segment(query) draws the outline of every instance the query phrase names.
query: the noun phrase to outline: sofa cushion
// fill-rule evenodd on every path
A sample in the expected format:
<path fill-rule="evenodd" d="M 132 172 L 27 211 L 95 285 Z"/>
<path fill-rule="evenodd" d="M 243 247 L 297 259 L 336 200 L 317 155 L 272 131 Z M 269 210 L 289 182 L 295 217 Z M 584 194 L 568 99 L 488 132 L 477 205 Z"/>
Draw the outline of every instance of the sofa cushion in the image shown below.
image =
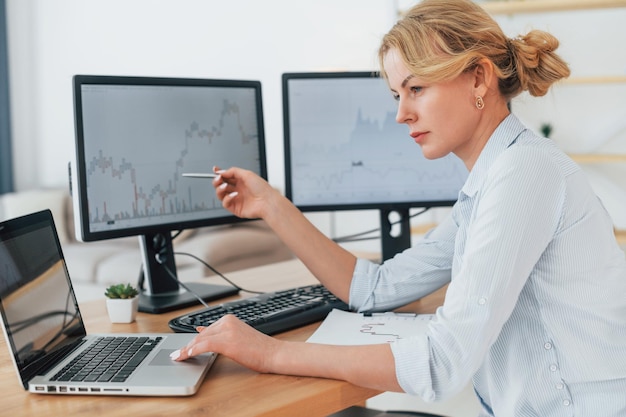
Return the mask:
<path fill-rule="evenodd" d="M 242 264 L 237 269 L 242 269 L 248 266 L 247 260 L 251 257 L 264 257 L 276 252 L 277 248 L 286 248 L 275 234 L 269 230 L 253 224 L 244 223 L 224 229 L 217 233 L 199 233 L 192 239 L 178 243 L 175 247 L 175 251 L 191 253 L 217 269 L 227 263 L 233 265 Z M 283 261 L 291 256 L 289 252 L 280 252 Z M 206 269 L 206 275 L 212 275 L 210 271 Z M 178 256 L 177 260 L 183 256 Z"/>
<path fill-rule="evenodd" d="M 40 189 L 8 193 L 4 194 L 0 197 L 0 214 L 3 220 L 17 217 L 46 209 L 50 209 L 53 216 L 61 244 L 67 242 L 73 238 L 68 233 L 66 212 L 68 203 L 67 197 L 68 191 L 62 188 L 54 188 L 52 189 Z"/>
<path fill-rule="evenodd" d="M 74 242 L 63 245 L 63 251 L 66 261 L 70 277 L 74 283 L 94 283 L 101 267 L 108 259 L 120 253 L 139 253 L 139 246 L 136 238 L 133 245 L 131 240 L 124 239 L 120 240 L 114 239 L 100 242 Z M 133 281 L 136 282 L 136 274 Z"/>

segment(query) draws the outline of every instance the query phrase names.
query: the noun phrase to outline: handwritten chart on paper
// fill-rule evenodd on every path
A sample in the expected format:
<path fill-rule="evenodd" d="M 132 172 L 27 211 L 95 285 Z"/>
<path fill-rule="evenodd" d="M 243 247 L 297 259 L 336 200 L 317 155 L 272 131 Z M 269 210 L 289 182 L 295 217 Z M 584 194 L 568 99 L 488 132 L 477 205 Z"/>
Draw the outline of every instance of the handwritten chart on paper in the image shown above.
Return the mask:
<path fill-rule="evenodd" d="M 388 313 L 366 316 L 360 313 L 353 313 L 335 309 L 331 312 L 312 336 L 306 341 L 312 343 L 343 345 L 359 345 L 389 343 L 405 338 L 422 334 L 427 331 L 428 322 L 435 316 L 431 314 L 416 315 Z"/>

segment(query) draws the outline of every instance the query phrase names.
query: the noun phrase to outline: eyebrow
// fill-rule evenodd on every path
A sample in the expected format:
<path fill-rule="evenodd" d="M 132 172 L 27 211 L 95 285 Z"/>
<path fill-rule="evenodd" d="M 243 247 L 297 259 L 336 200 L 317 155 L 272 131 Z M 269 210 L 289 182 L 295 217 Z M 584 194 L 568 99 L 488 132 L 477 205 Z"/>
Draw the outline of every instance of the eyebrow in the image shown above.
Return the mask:
<path fill-rule="evenodd" d="M 402 81 L 401 86 L 401 87 L 405 87 L 409 80 L 413 78 L 415 76 L 411 74 L 408 76 Z"/>

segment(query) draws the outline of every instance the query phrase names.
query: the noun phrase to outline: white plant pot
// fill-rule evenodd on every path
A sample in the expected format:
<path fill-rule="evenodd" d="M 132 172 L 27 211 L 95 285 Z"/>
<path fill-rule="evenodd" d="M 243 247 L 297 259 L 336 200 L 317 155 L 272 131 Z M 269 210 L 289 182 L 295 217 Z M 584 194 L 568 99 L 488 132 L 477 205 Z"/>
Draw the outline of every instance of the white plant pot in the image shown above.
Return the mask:
<path fill-rule="evenodd" d="M 139 297 L 137 296 L 131 299 L 111 299 L 107 298 L 106 301 L 107 309 L 111 322 L 116 323 L 130 323 L 134 322 L 138 311 L 138 303 Z"/>

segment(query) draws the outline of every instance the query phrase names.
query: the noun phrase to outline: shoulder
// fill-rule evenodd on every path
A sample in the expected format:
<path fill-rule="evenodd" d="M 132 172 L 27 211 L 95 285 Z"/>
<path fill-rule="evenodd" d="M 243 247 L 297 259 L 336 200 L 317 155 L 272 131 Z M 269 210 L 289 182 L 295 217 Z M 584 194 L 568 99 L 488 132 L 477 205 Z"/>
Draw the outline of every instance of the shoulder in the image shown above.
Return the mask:
<path fill-rule="evenodd" d="M 504 150 L 494 162 L 490 174 L 493 175 L 501 175 L 508 172 L 520 174 L 523 173 L 529 178 L 537 179 L 547 176 L 565 178 L 580 169 L 570 157 L 566 154 L 551 140 L 539 136 L 529 130 L 525 130 L 511 145 Z"/>
<path fill-rule="evenodd" d="M 493 162 L 485 176 L 480 193 L 482 199 L 488 196 L 501 202 L 505 201 L 509 204 L 521 208 L 554 206 L 558 207 L 562 205 L 567 195 L 569 174 L 580 170 L 573 161 L 550 140 L 525 131 L 501 153 Z"/>

